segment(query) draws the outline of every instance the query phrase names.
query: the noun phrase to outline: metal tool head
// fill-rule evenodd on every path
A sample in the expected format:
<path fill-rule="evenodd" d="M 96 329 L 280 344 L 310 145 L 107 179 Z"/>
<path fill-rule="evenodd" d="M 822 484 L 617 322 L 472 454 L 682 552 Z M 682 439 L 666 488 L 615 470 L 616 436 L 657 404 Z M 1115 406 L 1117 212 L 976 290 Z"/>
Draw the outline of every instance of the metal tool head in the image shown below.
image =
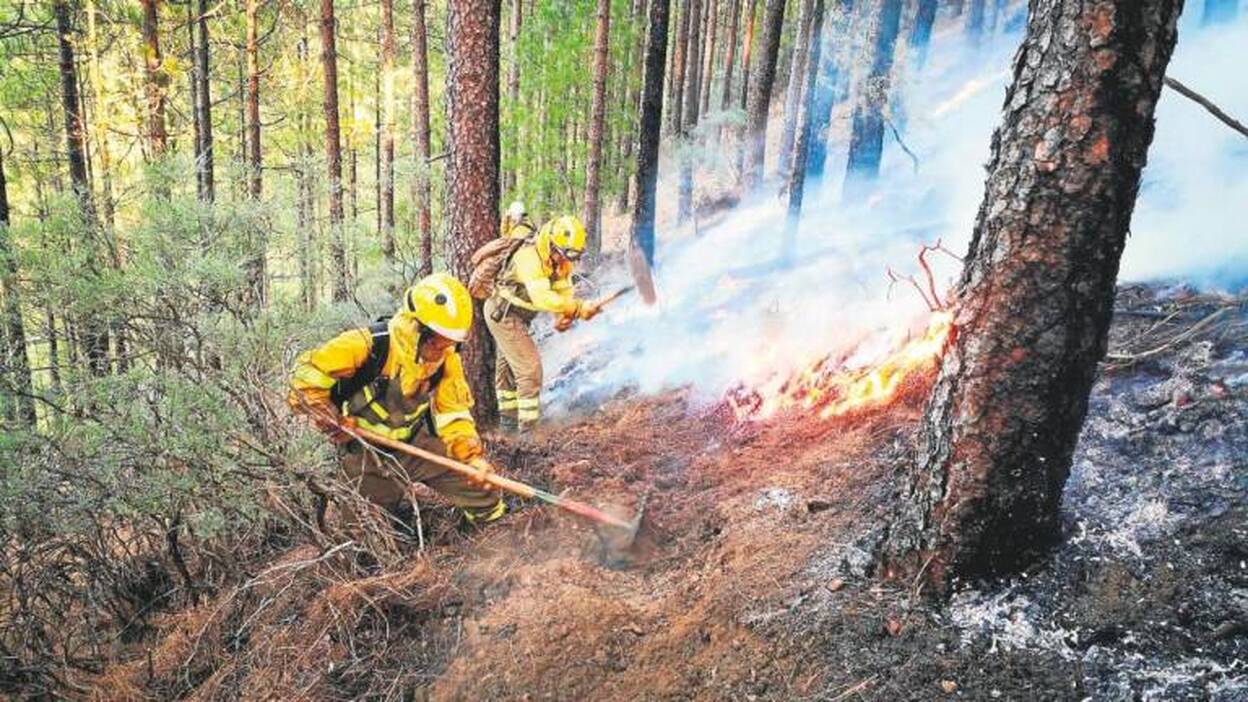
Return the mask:
<path fill-rule="evenodd" d="M 614 569 L 625 569 L 635 566 L 644 561 L 651 551 L 651 546 L 645 521 L 644 522 L 648 493 L 639 500 L 633 517 L 624 525 L 595 524 L 595 531 L 598 537 L 599 560 L 604 566 Z M 626 512 L 623 507 L 611 507 L 603 511 L 615 513 Z"/>

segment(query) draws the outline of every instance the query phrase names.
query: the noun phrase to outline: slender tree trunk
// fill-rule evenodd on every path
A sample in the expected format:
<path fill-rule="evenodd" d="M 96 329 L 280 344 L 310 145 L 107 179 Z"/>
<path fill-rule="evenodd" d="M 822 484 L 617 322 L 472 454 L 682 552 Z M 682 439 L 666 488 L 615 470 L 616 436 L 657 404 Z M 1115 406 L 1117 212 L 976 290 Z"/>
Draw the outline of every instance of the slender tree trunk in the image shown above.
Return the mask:
<path fill-rule="evenodd" d="M 92 191 L 87 172 L 85 138 L 86 126 L 80 110 L 77 73 L 72 41 L 74 31 L 70 21 L 70 10 L 65 0 L 57 0 L 53 6 L 57 27 L 59 50 L 59 65 L 68 163 L 72 188 L 79 206 L 85 230 L 84 240 L 89 248 L 96 249 L 96 239 L 99 235 L 99 227 L 92 199 Z M 89 371 L 96 376 L 106 375 L 109 370 L 109 338 L 106 324 L 93 317 L 83 321 L 83 336 Z M 91 261 L 93 268 L 97 262 Z"/>
<path fill-rule="evenodd" d="M 154 161 L 160 159 L 166 152 L 168 138 L 165 123 L 165 95 L 164 82 L 168 79 L 164 70 L 158 35 L 158 10 L 159 0 L 140 0 L 143 15 L 142 24 L 143 55 L 145 60 L 146 74 L 145 90 L 147 98 L 148 118 L 148 139 Z"/>
<path fill-rule="evenodd" d="M 789 262 L 794 259 L 804 193 L 808 148 L 811 135 L 811 115 L 814 108 L 820 60 L 824 12 L 824 0 L 814 0 L 812 19 L 805 39 L 811 47 L 805 65 L 800 113 L 797 119 L 797 133 L 795 139 L 793 161 L 788 184 L 788 209 L 784 243 L 781 253 L 782 260 Z"/>
<path fill-rule="evenodd" d="M 300 12 L 300 38 L 296 47 L 297 53 L 296 72 L 299 136 L 297 149 L 300 156 L 297 174 L 297 187 L 296 219 L 300 244 L 299 259 L 300 293 L 303 309 L 310 312 L 316 308 L 316 288 L 313 270 L 316 256 L 316 226 L 312 212 L 313 201 L 310 170 L 312 166 L 311 129 L 311 119 L 307 105 L 307 86 L 310 58 L 306 15 Z"/>
<path fill-rule="evenodd" d="M 359 128 L 356 117 L 356 105 L 355 101 L 356 91 L 354 77 L 355 73 L 351 68 L 355 63 L 350 61 L 346 75 L 346 89 L 348 106 L 346 127 L 343 131 L 343 143 L 347 153 L 347 183 L 346 187 L 351 223 L 357 223 L 359 214 L 359 163 L 357 143 Z"/>
<path fill-rule="evenodd" d="M 519 46 L 523 15 L 523 0 L 512 0 L 511 5 L 509 32 L 509 42 L 511 53 L 508 75 L 507 94 L 513 110 L 519 114 L 520 84 L 520 55 Z M 504 191 L 511 192 L 516 188 L 518 183 L 518 169 L 511 169 L 505 175 Z M 513 135 L 513 142 L 519 146 L 520 136 L 520 119 L 515 119 L 509 127 Z"/>
<path fill-rule="evenodd" d="M 259 105 L 259 89 L 260 81 L 257 38 L 258 26 L 258 0 L 246 0 L 246 26 L 247 108 L 249 196 L 254 200 L 259 200 L 262 194 L 262 168 L 261 125 Z"/>
<path fill-rule="evenodd" d="M 1233 23 L 1238 16 L 1238 0 L 1205 0 L 1202 15 L 1202 26 Z"/>
<path fill-rule="evenodd" d="M 110 116 L 103 83 L 103 78 L 100 65 L 98 37 L 96 23 L 96 10 L 94 0 L 86 0 L 87 32 L 87 41 L 90 58 L 89 74 L 95 102 L 95 112 L 94 127 L 96 147 L 100 162 L 99 170 L 103 191 L 101 207 L 103 222 L 109 233 L 110 243 L 116 244 L 112 240 L 115 216 L 112 182 L 112 160 L 108 137 L 108 127 Z"/>
<path fill-rule="evenodd" d="M 196 73 L 196 65 L 195 60 L 197 49 L 195 10 L 194 1 L 186 2 L 186 22 L 188 45 L 188 67 L 187 75 L 191 106 L 192 140 L 197 197 L 202 201 L 203 187 L 203 175 L 199 165 L 202 157 L 202 140 L 201 135 L 198 91 L 199 85 Z"/>
<path fill-rule="evenodd" d="M 985 23 L 985 4 L 986 0 L 970 0 L 970 5 L 967 14 L 967 32 L 973 44 L 979 44 L 982 40 Z"/>
<path fill-rule="evenodd" d="M 837 55 L 838 41 L 853 42 L 847 41 L 852 23 L 852 0 L 833 0 L 833 7 L 826 23 L 820 55 L 820 64 L 811 117 L 810 138 L 807 157 L 806 189 L 816 193 L 821 190 L 826 167 L 832 110 L 840 98 L 839 92 L 842 81 L 842 71 Z M 850 68 L 846 67 L 844 72 L 849 72 Z"/>
<path fill-rule="evenodd" d="M 793 54 L 786 94 L 777 171 L 782 176 L 788 178 L 793 161 L 793 148 L 797 127 L 797 121 L 811 42 L 810 37 L 814 0 L 802 0 L 797 32 L 795 36 Z M 813 41 L 819 41 L 817 36 Z"/>
<path fill-rule="evenodd" d="M 761 183 L 765 164 L 766 135 L 771 98 L 775 76 L 785 7 L 785 0 L 767 0 L 764 24 L 760 47 L 762 51 L 759 68 L 754 83 L 750 87 L 745 140 L 743 146 L 745 151 L 744 160 L 743 184 L 746 194 L 755 191 Z"/>
<path fill-rule="evenodd" d="M 432 248 L 430 158 L 430 131 L 427 57 L 426 0 L 413 0 L 412 7 L 413 20 L 411 31 L 412 59 L 414 85 L 411 100 L 412 117 L 411 122 L 412 140 L 415 150 L 415 176 L 412 182 L 412 202 L 416 213 L 420 240 L 421 258 L 420 271 L 423 276 L 432 272 Z M 513 64 L 514 98 L 518 100 L 518 69 Z M 521 0 L 515 0 L 514 8 L 518 13 Z"/>
<path fill-rule="evenodd" d="M 499 34 L 500 0 L 458 0 L 449 4 L 447 25 L 448 63 L 447 77 L 448 141 L 448 216 L 447 257 L 451 273 L 466 281 L 471 271 L 471 255 L 480 246 L 496 236 L 499 193 Z M 465 346 L 464 357 L 467 378 L 477 397 L 477 410 L 483 419 L 492 419 L 496 405 L 493 395 L 493 348 L 479 313 L 476 319 L 473 337 Z"/>
<path fill-rule="evenodd" d="M 630 51 L 630 76 L 628 86 L 627 102 L 622 114 L 640 114 L 641 85 L 646 36 L 646 31 L 638 31 Z M 620 171 L 625 172 L 633 156 L 633 148 L 636 141 L 636 135 L 632 129 L 621 129 L 622 151 L 620 161 Z M 622 214 L 627 211 L 634 178 L 628 175 L 622 184 L 616 206 L 618 214 Z M 647 16 L 647 0 L 633 0 L 630 17 L 634 28 Z"/>
<path fill-rule="evenodd" d="M 381 134 L 381 181 L 382 237 L 383 253 L 389 261 L 394 262 L 396 252 L 395 229 L 394 166 L 395 98 L 394 94 L 395 48 L 395 35 L 393 11 L 393 0 L 381 0 L 382 28 L 381 56 L 382 108 L 384 115 Z"/>
<path fill-rule="evenodd" d="M 911 63 L 915 71 L 921 71 L 925 64 L 938 4 L 938 0 L 918 0 L 918 4 L 914 23 L 909 36 L 908 49 L 911 53 Z"/>
<path fill-rule="evenodd" d="M 584 221 L 589 231 L 588 244 L 589 253 L 596 259 L 601 250 L 601 207 L 600 200 L 602 145 L 606 110 L 610 23 L 610 0 L 598 0 L 594 48 L 593 93 L 589 131 L 589 148 L 586 183 L 584 198 Z"/>
<path fill-rule="evenodd" d="M 22 426 L 34 428 L 37 418 L 35 406 L 32 398 L 33 388 L 22 309 L 16 262 L 9 241 L 10 211 L 3 159 L 3 148 L 0 148 L 0 297 L 3 303 L 3 332 L 5 344 L 3 364 L 12 387 L 10 392 L 14 397 L 13 405 L 9 410 L 13 419 Z"/>
<path fill-rule="evenodd" d="M 679 158 L 680 166 L 678 197 L 678 225 L 689 220 L 693 213 L 693 175 L 695 156 L 694 134 L 699 116 L 701 50 L 700 34 L 701 4 L 700 0 L 688 0 L 686 7 L 689 16 L 689 28 L 686 47 L 686 74 L 684 81 L 683 114 L 680 135 L 682 146 Z"/>
<path fill-rule="evenodd" d="M 321 20 L 320 24 L 324 89 L 323 107 L 325 123 L 325 141 L 328 175 L 331 234 L 330 245 L 333 274 L 333 298 L 335 302 L 345 301 L 349 294 L 347 262 L 343 228 L 342 174 L 337 78 L 336 32 L 333 0 L 320 0 Z"/>
<path fill-rule="evenodd" d="M 892 68 L 896 39 L 899 29 L 902 0 L 881 0 L 873 48 L 873 56 L 871 68 L 854 111 L 844 192 L 844 200 L 852 202 L 860 202 L 866 199 L 873 187 L 879 172 L 883 146 L 885 112 L 890 94 L 889 77 Z"/>
<path fill-rule="evenodd" d="M 737 42 L 738 23 L 742 0 L 727 0 L 730 4 L 730 14 L 728 31 L 725 37 L 725 54 L 720 109 L 726 111 L 731 107 L 731 93 Z M 723 132 L 721 129 L 720 134 L 721 141 Z"/>
<path fill-rule="evenodd" d="M 706 14 L 706 32 L 705 36 L 706 44 L 702 73 L 701 98 L 700 113 L 705 116 L 710 108 L 710 96 L 711 96 L 718 36 L 718 18 L 719 8 L 717 0 L 709 0 L 709 10 Z"/>
<path fill-rule="evenodd" d="M 755 32 L 756 18 L 756 6 L 757 0 L 742 0 L 748 9 L 745 32 L 742 49 L 742 73 L 741 88 L 739 98 L 739 106 L 742 111 L 747 110 L 751 67 L 753 40 Z"/>
<path fill-rule="evenodd" d="M 671 92 L 669 98 L 669 104 L 671 108 L 671 121 L 669 129 L 672 134 L 680 134 L 683 124 L 682 116 L 685 91 L 685 82 L 688 72 L 686 68 L 687 58 L 687 41 L 690 30 L 689 18 L 691 5 L 699 0 L 685 0 L 678 19 L 671 78 Z"/>
<path fill-rule="evenodd" d="M 646 54 L 640 112 L 636 173 L 637 191 L 629 245 L 639 249 L 647 262 L 653 267 L 655 256 L 655 211 L 659 148 L 662 126 L 662 115 L 665 56 L 668 38 L 669 0 L 650 0 L 649 4 Z"/>
<path fill-rule="evenodd" d="M 198 103 L 195 108 L 200 126 L 200 139 L 201 151 L 198 164 L 198 168 L 201 174 L 200 182 L 202 186 L 201 200 L 212 203 L 215 199 L 214 146 L 212 126 L 212 109 L 208 15 L 208 0 L 198 0 L 198 27 L 199 33 L 195 57 Z"/>
<path fill-rule="evenodd" d="M 1182 0 L 1032 0 L 1026 36 L 1014 62 L 1014 83 L 1005 96 L 1003 122 L 994 136 L 986 186 L 957 295 L 956 328 L 924 418 L 920 454 L 911 472 L 909 490 L 884 541 L 884 575 L 931 582 L 940 591 L 954 579 L 998 575 L 1027 565 L 1060 538 L 1059 503 L 1100 360 L 1104 357 L 1118 268 L 1154 127 L 1153 114 L 1174 44 Z"/>

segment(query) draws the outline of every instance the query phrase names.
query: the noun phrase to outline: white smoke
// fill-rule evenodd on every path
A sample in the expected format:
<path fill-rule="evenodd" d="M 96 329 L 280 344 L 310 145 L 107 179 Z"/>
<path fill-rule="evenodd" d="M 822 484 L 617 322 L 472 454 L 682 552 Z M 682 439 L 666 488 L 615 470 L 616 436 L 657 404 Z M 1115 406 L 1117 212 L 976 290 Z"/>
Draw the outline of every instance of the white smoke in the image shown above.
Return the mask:
<path fill-rule="evenodd" d="M 777 183 L 769 183 L 765 195 L 705 224 L 696 236 L 660 218 L 657 236 L 657 271 L 661 304 L 649 309 L 634 297 L 624 298 L 598 319 L 543 342 L 549 378 L 576 370 L 568 383 L 555 382 L 547 400 L 555 409 L 582 406 L 630 386 L 647 393 L 690 384 L 712 400 L 740 382 L 756 383 L 831 353 L 851 353 L 847 365 L 868 363 L 922 323 L 927 309 L 920 295 L 904 284 L 891 287 L 886 269 L 918 274 L 915 257 L 921 245 L 939 240 L 957 255 L 964 255 L 984 189 L 984 172 L 1019 36 L 1001 35 L 972 50 L 947 29 L 934 37 L 922 79 L 902 79 L 896 89 L 902 100 L 892 117 L 918 166 L 887 133 L 879 190 L 867 202 L 839 202 L 848 114 L 836 112 L 825 184 L 807 195 L 793 268 L 778 266 L 785 219 L 783 198 L 775 198 Z M 1157 131 L 1122 268 L 1124 281 L 1176 277 L 1225 284 L 1248 278 L 1248 142 L 1183 98 L 1167 93 L 1159 106 Z M 1248 115 L 1248 83 L 1237 77 L 1236 47 L 1248 46 L 1248 22 L 1205 31 L 1186 20 L 1171 71 L 1236 115 Z M 939 254 L 930 256 L 941 292 L 960 271 L 960 262 Z M 677 186 L 674 177 L 660 182 L 660 212 L 671 213 Z M 629 281 L 619 270 L 600 283 L 604 292 Z"/>

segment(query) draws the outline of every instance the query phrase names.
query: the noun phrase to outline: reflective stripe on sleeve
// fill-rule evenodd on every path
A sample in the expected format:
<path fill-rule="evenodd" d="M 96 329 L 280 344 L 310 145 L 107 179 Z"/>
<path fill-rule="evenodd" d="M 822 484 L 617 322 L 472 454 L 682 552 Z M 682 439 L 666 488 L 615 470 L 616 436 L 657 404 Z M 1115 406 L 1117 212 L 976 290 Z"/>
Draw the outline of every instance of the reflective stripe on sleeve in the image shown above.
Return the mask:
<path fill-rule="evenodd" d="M 468 410 L 461 410 L 459 411 L 451 412 L 439 414 L 435 414 L 435 428 L 439 431 L 443 429 L 450 424 L 456 421 L 462 420 L 473 421 L 472 413 Z"/>
<path fill-rule="evenodd" d="M 312 387 L 322 389 L 330 389 L 337 382 L 334 378 L 308 363 L 302 363 L 297 367 L 293 376 L 294 380 L 302 384 L 307 387 Z"/>

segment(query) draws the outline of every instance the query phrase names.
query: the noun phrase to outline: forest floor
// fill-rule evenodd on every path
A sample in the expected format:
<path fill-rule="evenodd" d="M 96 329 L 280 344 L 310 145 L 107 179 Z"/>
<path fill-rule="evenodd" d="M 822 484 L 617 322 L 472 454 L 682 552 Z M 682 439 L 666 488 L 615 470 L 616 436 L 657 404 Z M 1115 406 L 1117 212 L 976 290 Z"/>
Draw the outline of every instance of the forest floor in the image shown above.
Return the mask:
<path fill-rule="evenodd" d="M 517 477 L 630 511 L 646 495 L 646 536 L 633 563 L 605 562 L 592 531 L 549 508 L 528 503 L 490 527 L 465 535 L 440 526 L 440 510 L 424 510 L 431 543 L 384 571 L 361 578 L 346 551 L 295 544 L 257 561 L 253 578 L 191 608 L 160 613 L 151 632 L 93 682 L 102 699 L 707 699 L 929 700 L 934 699 L 1248 699 L 1248 308 L 1244 299 L 1192 295 L 1181 289 L 1127 288 L 1120 292 L 1110 354 L 1095 390 L 1062 508 L 1068 535 L 1051 557 L 1022 578 L 963 586 L 950 604 L 938 608 L 905 584 L 876 580 L 867 548 L 887 519 L 910 454 L 930 376 L 914 378 L 888 408 L 826 421 L 791 415 L 743 424 L 723 405 L 707 405 L 678 390 L 659 397 L 617 397 L 591 413 L 525 441 L 495 440 L 495 457 Z"/>

